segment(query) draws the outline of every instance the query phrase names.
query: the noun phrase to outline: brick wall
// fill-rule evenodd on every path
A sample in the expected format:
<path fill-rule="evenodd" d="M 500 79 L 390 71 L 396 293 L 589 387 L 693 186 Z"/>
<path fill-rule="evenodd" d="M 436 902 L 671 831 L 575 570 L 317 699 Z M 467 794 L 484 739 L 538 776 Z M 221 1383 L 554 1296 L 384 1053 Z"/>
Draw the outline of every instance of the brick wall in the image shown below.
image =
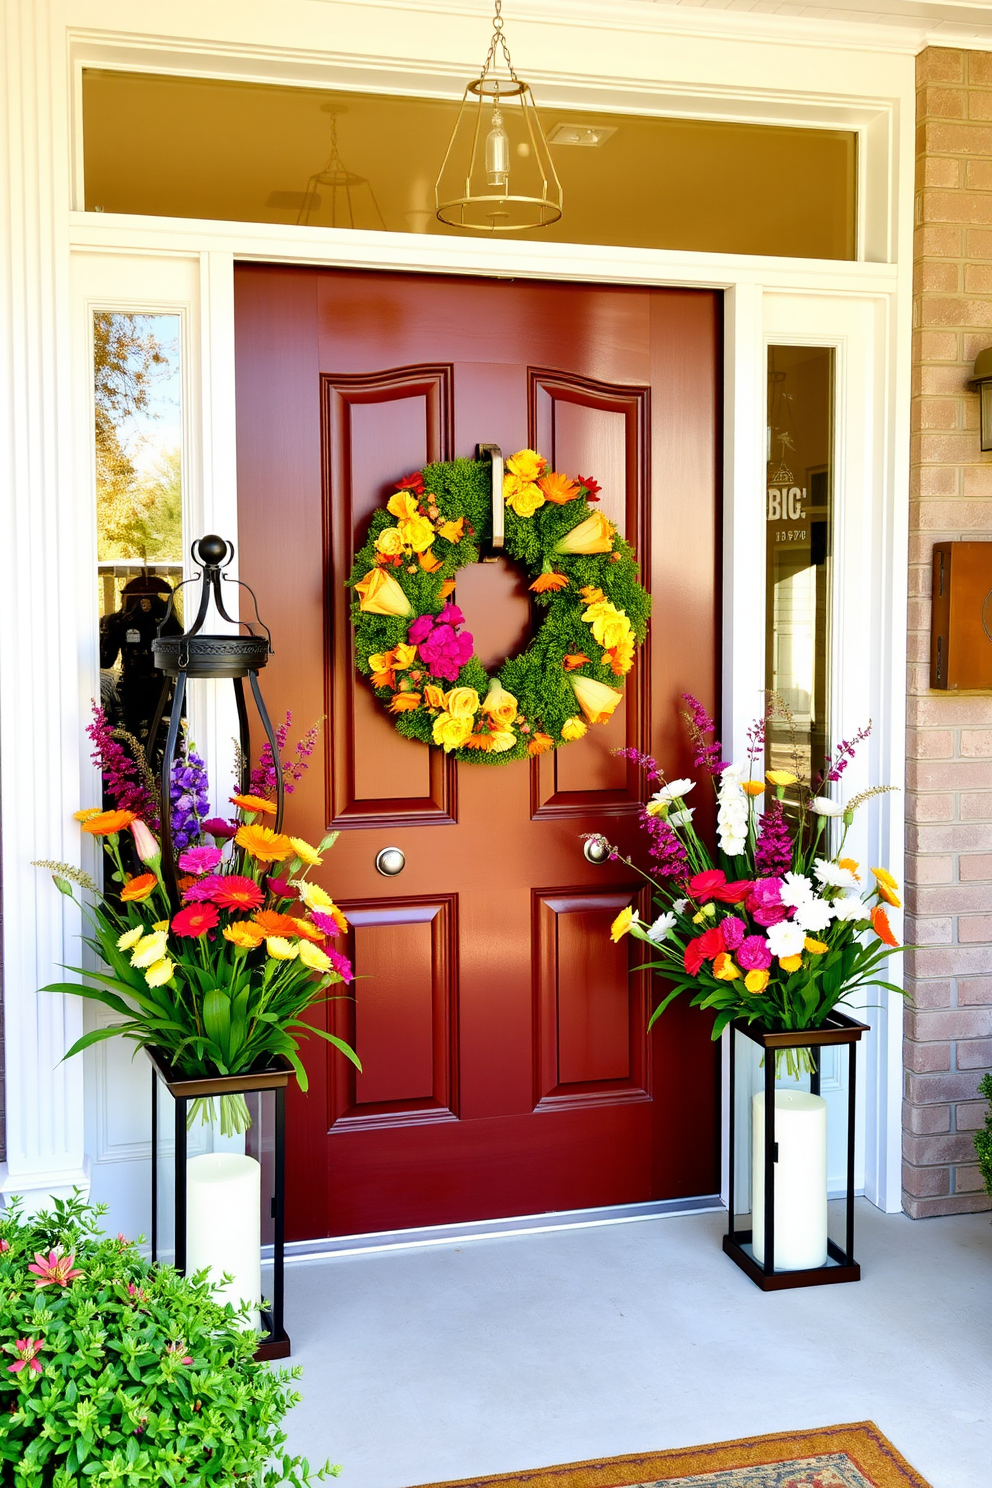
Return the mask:
<path fill-rule="evenodd" d="M 992 540 L 992 454 L 979 451 L 977 396 L 966 388 L 978 350 L 992 345 L 992 54 L 930 47 L 917 62 L 917 143 L 910 564 L 907 792 L 906 939 L 921 948 L 907 955 L 907 984 L 913 998 L 906 1015 L 903 1206 L 913 1218 L 990 1208 L 975 1161 L 972 1133 L 981 1123 L 983 1103 L 976 1099 L 978 1080 L 992 1065 L 992 695 L 932 693 L 928 684 L 931 552 L 935 540 Z"/>

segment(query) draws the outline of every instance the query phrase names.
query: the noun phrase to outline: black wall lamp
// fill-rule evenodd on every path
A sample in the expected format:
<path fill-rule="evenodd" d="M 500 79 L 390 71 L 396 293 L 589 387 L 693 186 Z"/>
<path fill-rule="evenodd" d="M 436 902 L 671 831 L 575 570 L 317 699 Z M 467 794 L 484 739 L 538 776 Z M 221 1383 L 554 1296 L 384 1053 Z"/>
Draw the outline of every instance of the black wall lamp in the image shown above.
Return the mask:
<path fill-rule="evenodd" d="M 968 386 L 980 393 L 980 446 L 982 451 L 992 451 L 992 346 L 980 352 L 976 359 L 973 378 L 969 380 Z"/>

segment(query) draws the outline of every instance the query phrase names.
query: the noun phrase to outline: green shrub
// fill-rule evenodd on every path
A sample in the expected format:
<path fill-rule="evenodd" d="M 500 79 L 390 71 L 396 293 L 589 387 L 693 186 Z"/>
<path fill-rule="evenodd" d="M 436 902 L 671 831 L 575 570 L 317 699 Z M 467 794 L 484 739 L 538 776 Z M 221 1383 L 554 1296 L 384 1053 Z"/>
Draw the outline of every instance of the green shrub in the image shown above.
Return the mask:
<path fill-rule="evenodd" d="M 986 1113 L 984 1128 L 976 1133 L 974 1141 L 980 1168 L 987 1191 L 992 1198 L 992 1075 L 986 1074 L 980 1082 L 979 1093 L 989 1101 L 989 1109 Z"/>
<path fill-rule="evenodd" d="M 338 1471 L 327 1465 L 313 1475 L 307 1461 L 287 1454 L 281 1420 L 300 1397 L 288 1385 L 301 1370 L 273 1370 L 251 1358 L 257 1339 L 230 1305 L 219 1306 L 205 1277 L 186 1279 L 171 1268 L 145 1262 L 133 1242 L 103 1235 L 98 1222 L 104 1208 L 87 1206 L 78 1194 L 70 1201 L 56 1201 L 53 1210 L 26 1219 L 16 1204 L 0 1216 L 0 1481 L 15 1488 L 124 1488 L 164 1484 L 171 1488 L 224 1488 L 237 1484 L 268 1488 L 287 1482 L 297 1488 Z"/>

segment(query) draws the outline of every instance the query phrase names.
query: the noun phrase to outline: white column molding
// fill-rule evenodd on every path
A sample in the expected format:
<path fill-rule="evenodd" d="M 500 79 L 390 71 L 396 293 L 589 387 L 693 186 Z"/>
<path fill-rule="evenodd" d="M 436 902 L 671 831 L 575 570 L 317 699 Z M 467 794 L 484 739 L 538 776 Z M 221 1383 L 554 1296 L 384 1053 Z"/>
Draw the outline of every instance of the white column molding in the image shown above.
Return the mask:
<path fill-rule="evenodd" d="M 73 487 L 69 392 L 67 109 L 70 89 L 63 46 L 57 47 L 50 0 L 1 0 L 3 103 L 0 109 L 0 170 L 5 236 L 0 248 L 0 436 L 5 548 L 4 582 L 0 587 L 0 634 L 7 638 L 0 678 L 0 765 L 2 773 L 7 1160 L 0 1172 L 0 1192 L 21 1194 L 32 1208 L 87 1182 L 83 1143 L 83 1062 L 59 1063 L 82 1029 L 81 1001 L 37 992 L 38 986 L 65 976 L 58 963 L 79 961 L 78 915 L 30 860 L 43 857 L 79 863 L 78 832 L 70 817 L 79 802 L 78 596 L 75 527 L 81 516 Z"/>

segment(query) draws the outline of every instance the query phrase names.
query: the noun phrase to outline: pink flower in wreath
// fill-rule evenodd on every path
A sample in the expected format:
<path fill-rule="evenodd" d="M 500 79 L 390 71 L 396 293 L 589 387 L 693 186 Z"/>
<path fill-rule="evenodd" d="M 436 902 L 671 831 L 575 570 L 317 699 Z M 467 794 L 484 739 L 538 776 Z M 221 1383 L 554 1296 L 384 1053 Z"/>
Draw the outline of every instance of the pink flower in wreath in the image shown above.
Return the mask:
<path fill-rule="evenodd" d="M 745 938 L 737 950 L 737 960 L 739 965 L 744 971 L 769 969 L 771 965 L 771 954 L 767 939 L 763 936 L 753 935 Z"/>

